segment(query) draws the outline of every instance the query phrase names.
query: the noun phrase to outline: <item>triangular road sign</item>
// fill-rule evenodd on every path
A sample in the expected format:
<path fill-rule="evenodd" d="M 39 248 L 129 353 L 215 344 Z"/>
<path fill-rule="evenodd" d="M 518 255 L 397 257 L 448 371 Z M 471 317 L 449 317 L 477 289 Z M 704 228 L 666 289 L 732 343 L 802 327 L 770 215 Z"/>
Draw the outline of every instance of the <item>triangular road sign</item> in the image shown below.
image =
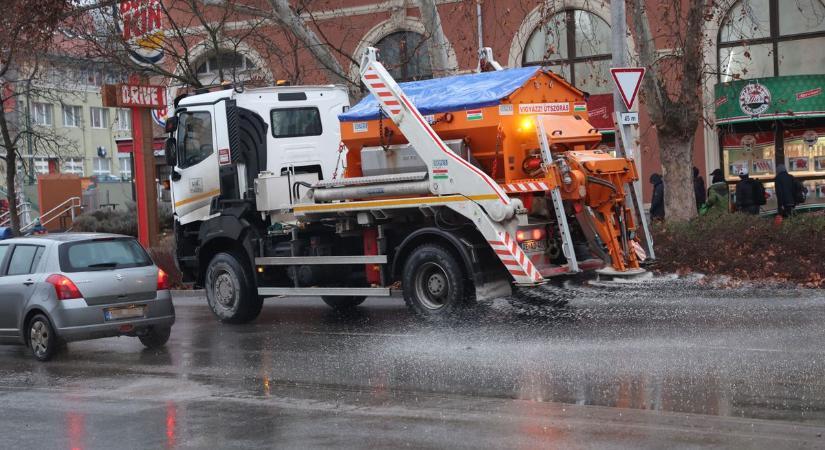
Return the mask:
<path fill-rule="evenodd" d="M 639 67 L 635 68 L 610 68 L 613 79 L 617 86 L 623 101 L 629 111 L 634 103 L 643 77 L 645 73 L 645 68 Z"/>

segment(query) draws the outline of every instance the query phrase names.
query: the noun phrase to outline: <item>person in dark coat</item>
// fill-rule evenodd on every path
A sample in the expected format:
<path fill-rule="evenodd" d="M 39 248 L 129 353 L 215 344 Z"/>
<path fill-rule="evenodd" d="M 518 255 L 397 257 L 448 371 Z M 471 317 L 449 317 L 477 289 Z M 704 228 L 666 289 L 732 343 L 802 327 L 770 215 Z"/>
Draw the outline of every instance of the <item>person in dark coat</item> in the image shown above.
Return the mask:
<path fill-rule="evenodd" d="M 747 169 L 743 168 L 739 173 L 740 180 L 736 185 L 735 196 L 736 194 L 735 205 L 737 211 L 749 214 L 758 215 L 759 213 L 759 204 L 756 198 L 756 188 L 754 185 L 754 181 L 749 176 Z"/>
<path fill-rule="evenodd" d="M 664 183 L 661 175 L 657 173 L 653 173 L 650 177 L 649 181 L 653 186 L 653 193 L 650 210 L 650 214 L 651 220 L 659 221 L 663 221 L 665 216 L 664 199 Z"/>
<path fill-rule="evenodd" d="M 693 182 L 695 199 L 697 211 L 699 211 L 706 200 L 705 182 L 702 176 L 700 176 L 700 172 L 698 168 L 694 166 L 693 169 Z"/>
<path fill-rule="evenodd" d="M 794 192 L 795 186 L 795 177 L 788 173 L 784 164 L 777 164 L 777 174 L 775 178 L 775 187 L 777 202 L 778 213 L 782 215 L 785 218 L 789 217 L 792 213 L 796 205 Z"/>

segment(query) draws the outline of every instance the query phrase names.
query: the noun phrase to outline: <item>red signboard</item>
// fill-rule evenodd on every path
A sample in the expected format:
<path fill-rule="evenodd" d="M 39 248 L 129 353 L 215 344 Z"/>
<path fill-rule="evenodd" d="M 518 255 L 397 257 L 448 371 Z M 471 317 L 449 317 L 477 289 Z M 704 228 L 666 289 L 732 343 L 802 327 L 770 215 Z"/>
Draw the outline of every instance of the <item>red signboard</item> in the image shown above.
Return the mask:
<path fill-rule="evenodd" d="M 122 84 L 117 86 L 117 102 L 119 106 L 124 107 L 147 108 L 163 108 L 167 107 L 166 90 L 165 86 L 148 85 L 136 85 Z"/>

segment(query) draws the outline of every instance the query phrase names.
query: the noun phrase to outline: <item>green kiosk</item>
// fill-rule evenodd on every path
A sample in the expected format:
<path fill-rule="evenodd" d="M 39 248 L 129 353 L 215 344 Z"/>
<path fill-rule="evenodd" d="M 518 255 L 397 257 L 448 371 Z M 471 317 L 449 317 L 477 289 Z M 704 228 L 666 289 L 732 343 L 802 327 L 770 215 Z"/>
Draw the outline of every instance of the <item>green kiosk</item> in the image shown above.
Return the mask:
<path fill-rule="evenodd" d="M 769 196 L 767 203 L 762 210 L 766 212 L 775 212 L 777 205 L 775 197 L 774 180 L 777 164 L 783 163 L 791 174 L 802 182 L 808 189 L 807 200 L 799 209 L 825 208 L 825 74 L 773 77 L 720 83 L 715 86 L 715 99 L 716 121 L 719 137 L 720 159 L 726 179 L 731 185 L 731 204 L 733 204 L 733 185 L 739 180 L 738 173 L 741 168 L 746 167 L 752 177 L 762 181 Z"/>

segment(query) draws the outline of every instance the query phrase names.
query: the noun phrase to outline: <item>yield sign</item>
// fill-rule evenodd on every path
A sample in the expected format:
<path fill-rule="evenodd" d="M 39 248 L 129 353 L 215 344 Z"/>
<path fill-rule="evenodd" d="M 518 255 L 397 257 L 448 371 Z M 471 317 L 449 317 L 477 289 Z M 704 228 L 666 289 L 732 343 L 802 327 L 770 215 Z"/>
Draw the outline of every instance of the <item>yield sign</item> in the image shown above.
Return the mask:
<path fill-rule="evenodd" d="M 613 79 L 617 86 L 623 101 L 629 111 L 634 103 L 643 77 L 645 73 L 645 68 L 610 68 Z"/>

